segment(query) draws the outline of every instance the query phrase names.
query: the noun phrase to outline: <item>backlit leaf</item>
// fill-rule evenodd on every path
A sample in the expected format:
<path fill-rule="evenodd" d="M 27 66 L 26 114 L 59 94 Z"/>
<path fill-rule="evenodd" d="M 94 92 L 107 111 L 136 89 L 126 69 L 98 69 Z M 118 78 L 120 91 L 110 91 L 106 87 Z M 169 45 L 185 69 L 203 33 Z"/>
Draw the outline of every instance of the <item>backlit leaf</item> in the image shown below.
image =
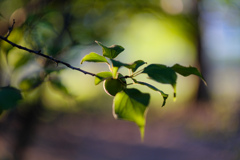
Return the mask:
<path fill-rule="evenodd" d="M 95 77 L 95 85 L 97 85 L 103 81 L 108 78 L 112 78 L 112 72 L 99 72 L 101 73 L 97 73 Z"/>
<path fill-rule="evenodd" d="M 141 60 L 138 60 L 136 61 L 131 64 L 124 63 L 116 60 L 111 59 L 112 62 L 114 67 L 119 67 L 117 68 L 124 67 L 125 67 L 132 70 L 134 72 L 141 66 L 147 63 Z"/>
<path fill-rule="evenodd" d="M 121 62 L 116 60 L 111 59 L 112 64 L 113 66 L 112 70 L 113 76 L 113 78 L 117 78 L 117 74 L 120 67 L 127 65 L 127 64 Z"/>
<path fill-rule="evenodd" d="M 103 52 L 103 56 L 107 57 L 111 59 L 113 59 L 119 55 L 123 50 L 124 52 L 124 48 L 122 46 L 118 45 L 113 45 L 108 47 L 102 44 L 101 42 L 95 41 L 98 45 L 102 47 Z"/>
<path fill-rule="evenodd" d="M 146 67 L 145 67 L 142 73 L 146 73 L 152 79 L 160 83 L 167 84 L 171 84 L 174 90 L 174 97 L 176 97 L 176 87 L 177 75 L 175 71 L 171 68 L 164 65 L 158 64 L 152 64 Z"/>
<path fill-rule="evenodd" d="M 151 96 L 147 93 L 141 93 L 139 90 L 135 89 L 126 89 L 122 91 L 117 93 L 114 99 L 113 105 L 114 113 L 114 117 L 117 119 L 121 119 L 135 122 L 138 126 L 139 127 L 142 139 L 143 139 L 144 135 L 145 119 L 146 110 L 149 103 L 150 97 Z"/>
<path fill-rule="evenodd" d="M 116 76 L 119 69 L 119 68 L 124 67 L 125 67 L 132 70 L 132 72 L 135 72 L 138 68 L 144 64 L 145 64 L 147 63 L 141 60 L 138 60 L 134 62 L 131 64 L 124 63 L 117 60 L 115 60 L 111 59 L 111 61 L 113 65 L 113 77 L 114 77 Z"/>
<path fill-rule="evenodd" d="M 192 75 L 190 74 L 195 75 L 201 78 L 206 85 L 206 82 L 202 75 L 198 70 L 197 68 L 191 66 L 187 67 L 177 64 L 176 64 L 170 68 L 174 69 L 173 70 L 181 75 L 186 77 L 187 76 Z"/>
<path fill-rule="evenodd" d="M 92 52 L 88 54 L 82 58 L 81 63 L 81 65 L 84 61 L 93 62 L 103 62 L 108 63 L 107 59 L 104 57 L 96 53 Z"/>

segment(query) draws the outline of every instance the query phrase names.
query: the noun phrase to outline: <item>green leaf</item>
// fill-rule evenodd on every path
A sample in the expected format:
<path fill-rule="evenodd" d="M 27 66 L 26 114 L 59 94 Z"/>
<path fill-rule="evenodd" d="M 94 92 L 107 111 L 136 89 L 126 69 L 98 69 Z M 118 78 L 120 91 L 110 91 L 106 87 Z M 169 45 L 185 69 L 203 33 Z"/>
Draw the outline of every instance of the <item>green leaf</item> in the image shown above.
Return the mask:
<path fill-rule="evenodd" d="M 126 88 L 126 83 L 120 79 L 116 79 L 111 78 L 107 79 L 104 82 L 103 87 L 106 93 L 111 96 L 115 96 L 118 92 L 120 92 L 124 89 Z"/>
<path fill-rule="evenodd" d="M 101 73 L 97 73 L 95 77 L 95 85 L 97 85 L 106 79 L 111 78 L 112 78 L 112 72 L 99 72 Z"/>
<path fill-rule="evenodd" d="M 192 74 L 197 76 L 201 78 L 206 85 L 206 82 L 202 75 L 198 70 L 197 68 L 191 66 L 187 67 L 177 64 L 176 64 L 170 68 L 174 69 L 173 70 L 181 75 L 186 77 L 187 76 L 191 75 Z"/>
<path fill-rule="evenodd" d="M 101 42 L 95 41 L 98 45 L 102 47 L 103 52 L 103 56 L 107 57 L 111 59 L 113 59 L 119 55 L 123 50 L 124 52 L 124 48 L 122 46 L 118 45 L 113 45 L 108 47 L 102 44 Z"/>
<path fill-rule="evenodd" d="M 144 129 L 146 121 L 145 119 L 146 111 L 148 104 L 149 104 L 150 96 L 148 93 L 141 93 L 139 90 L 135 89 L 126 89 L 122 91 L 117 93 L 115 97 L 113 102 L 114 116 L 117 119 L 121 119 L 135 122 L 138 126 L 139 127 L 142 139 L 144 138 Z"/>
<path fill-rule="evenodd" d="M 16 107 L 16 106 L 21 99 L 22 101 L 22 96 L 20 90 L 17 89 L 12 87 L 3 87 L 1 88 L 0 89 L 0 110 L 5 110 L 10 109 Z"/>
<path fill-rule="evenodd" d="M 117 78 L 117 74 L 120 67 L 128 65 L 128 64 L 123 63 L 119 61 L 111 59 L 111 61 L 113 66 L 112 70 L 113 76 L 113 78 Z"/>
<path fill-rule="evenodd" d="M 128 68 L 132 70 L 132 72 L 134 72 L 141 66 L 147 63 L 142 60 L 138 60 L 136 61 L 129 66 L 125 66 Z"/>
<path fill-rule="evenodd" d="M 132 70 L 132 72 L 135 72 L 138 68 L 144 64 L 145 64 L 147 63 L 141 60 L 138 60 L 132 63 L 133 64 L 128 64 L 121 62 L 120 61 L 111 59 L 111 61 L 113 65 L 113 77 L 116 77 L 117 75 L 117 71 L 118 73 L 119 68 L 124 67 L 125 67 Z"/>
<path fill-rule="evenodd" d="M 171 84 L 174 90 L 174 97 L 176 97 L 176 84 L 177 76 L 175 71 L 171 68 L 164 65 L 158 64 L 152 64 L 146 67 L 145 67 L 142 73 L 146 73 L 152 79 L 160 83 L 167 84 Z"/>
<path fill-rule="evenodd" d="M 144 64 L 145 64 L 147 63 L 142 60 L 138 60 L 132 63 L 133 64 L 128 64 L 115 60 L 111 59 L 113 66 L 116 67 L 120 68 L 121 67 L 125 67 L 132 70 L 132 72 L 135 72 L 138 68 Z"/>
<path fill-rule="evenodd" d="M 108 64 L 108 62 L 106 58 L 96 53 L 92 52 L 88 54 L 82 58 L 81 63 L 81 65 L 84 61 L 93 62 L 104 62 Z"/>
<path fill-rule="evenodd" d="M 168 94 L 166 94 L 162 91 L 150 84 L 144 82 L 138 81 L 134 79 L 133 79 L 135 83 L 139 84 L 144 85 L 155 91 L 159 92 L 162 96 L 163 97 L 163 101 L 162 108 L 166 103 L 166 101 L 168 97 Z"/>

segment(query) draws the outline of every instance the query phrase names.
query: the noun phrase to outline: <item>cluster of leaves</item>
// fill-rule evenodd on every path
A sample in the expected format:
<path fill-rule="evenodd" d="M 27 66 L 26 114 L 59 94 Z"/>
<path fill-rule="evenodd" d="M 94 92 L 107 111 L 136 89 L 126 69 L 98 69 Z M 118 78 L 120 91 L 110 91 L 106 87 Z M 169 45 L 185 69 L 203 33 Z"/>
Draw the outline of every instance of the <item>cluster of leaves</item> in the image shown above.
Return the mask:
<path fill-rule="evenodd" d="M 102 47 L 102 55 L 92 52 L 82 58 L 81 63 L 87 62 L 106 63 L 109 67 L 109 71 L 106 71 L 95 74 L 82 70 L 64 62 L 48 56 L 36 51 L 31 50 L 8 41 L 6 37 L 0 37 L 0 38 L 11 44 L 13 46 L 26 51 L 42 56 L 55 62 L 63 64 L 72 69 L 74 69 L 89 75 L 95 76 L 95 86 L 103 82 L 103 87 L 106 93 L 114 97 L 113 104 L 113 111 L 115 119 L 121 119 L 135 122 L 139 127 L 142 139 L 143 139 L 146 120 L 145 119 L 147 109 L 150 99 L 150 93 L 143 93 L 136 88 L 128 87 L 136 84 L 143 85 L 157 92 L 162 96 L 163 100 L 162 106 L 164 106 L 169 95 L 151 84 L 137 80 L 136 77 L 141 74 L 147 74 L 150 79 L 163 84 L 169 84 L 173 87 L 174 93 L 174 97 L 176 97 L 176 89 L 177 73 L 183 76 L 195 75 L 201 78 L 205 82 L 204 78 L 198 70 L 194 67 L 186 67 L 176 64 L 170 67 L 160 64 L 152 64 L 142 67 L 147 64 L 142 60 L 138 60 L 130 64 L 124 63 L 115 59 L 118 55 L 124 51 L 123 47 L 119 45 L 113 45 L 108 47 L 97 41 L 95 42 Z M 21 91 L 15 88 L 9 86 L 0 88 L 0 112 L 14 108 L 22 98 Z M 20 88 L 23 90 L 28 90 L 32 88 L 38 87 L 49 74 L 58 70 L 59 69 L 48 71 L 46 70 L 43 78 L 29 77 L 23 79 L 20 84 Z M 66 88 L 62 85 L 58 79 L 51 79 L 51 84 L 56 87 L 67 93 Z M 118 72 L 121 67 L 123 67 L 129 70 L 129 75 L 124 75 Z M 28 61 L 24 61 L 21 65 L 25 64 Z M 128 83 L 127 79 L 132 81 Z"/>
<path fill-rule="evenodd" d="M 170 67 L 160 64 L 151 64 L 141 69 L 138 69 L 147 63 L 142 60 L 138 60 L 130 64 L 124 63 L 114 59 L 125 49 L 119 45 L 113 45 L 109 47 L 105 46 L 100 42 L 96 41 L 97 44 L 102 47 L 103 54 L 102 55 L 92 52 L 82 58 L 81 63 L 86 62 L 106 63 L 109 67 L 109 71 L 101 72 L 96 74 L 95 79 L 95 86 L 103 82 L 103 87 L 106 93 L 114 97 L 113 104 L 113 114 L 116 119 L 121 119 L 135 122 L 139 127 L 142 139 L 144 138 L 145 119 L 147 108 L 149 104 L 150 98 L 150 93 L 143 93 L 135 88 L 129 88 L 129 85 L 136 84 L 143 85 L 155 91 L 160 93 L 163 99 L 162 106 L 165 106 L 168 95 L 161 90 L 154 86 L 148 83 L 136 80 L 136 76 L 143 74 L 147 74 L 149 78 L 157 82 L 164 84 L 169 84 L 173 87 L 174 93 L 174 97 L 176 97 L 176 89 L 177 73 L 183 76 L 195 75 L 201 78 L 205 82 L 204 78 L 198 70 L 194 67 L 186 67 L 176 64 Z M 124 67 L 130 70 L 129 75 L 124 76 L 118 72 L 120 67 Z M 132 83 L 127 83 L 126 79 L 131 79 Z"/>

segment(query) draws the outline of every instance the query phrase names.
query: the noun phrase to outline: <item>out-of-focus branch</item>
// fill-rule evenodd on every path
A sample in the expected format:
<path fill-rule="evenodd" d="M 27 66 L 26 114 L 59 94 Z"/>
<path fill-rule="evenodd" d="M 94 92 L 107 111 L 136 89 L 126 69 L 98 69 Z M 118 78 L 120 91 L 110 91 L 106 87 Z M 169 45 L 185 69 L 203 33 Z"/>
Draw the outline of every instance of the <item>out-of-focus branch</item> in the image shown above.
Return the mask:
<path fill-rule="evenodd" d="M 77 67 L 75 67 L 67 63 L 60 60 L 54 58 L 50 56 L 46 55 L 41 52 L 41 50 L 37 51 L 24 47 L 13 42 L 9 40 L 8 39 L 8 38 L 10 35 L 13 29 L 15 22 L 15 20 L 13 20 L 13 23 L 11 27 L 9 27 L 9 29 L 8 33 L 5 37 L 0 35 L 0 39 L 2 39 L 2 40 L 19 49 L 24 50 L 28 52 L 33 53 L 37 55 L 41 56 L 54 62 L 58 65 L 58 64 L 62 64 L 66 66 L 71 69 L 79 71 L 85 74 L 87 74 L 93 76 L 97 76 L 96 74 L 89 72 L 88 72 Z"/>
<path fill-rule="evenodd" d="M 9 27 L 8 32 L 5 38 L 7 39 L 11 33 L 15 24 L 15 19 L 13 19 L 13 23 L 11 27 Z"/>

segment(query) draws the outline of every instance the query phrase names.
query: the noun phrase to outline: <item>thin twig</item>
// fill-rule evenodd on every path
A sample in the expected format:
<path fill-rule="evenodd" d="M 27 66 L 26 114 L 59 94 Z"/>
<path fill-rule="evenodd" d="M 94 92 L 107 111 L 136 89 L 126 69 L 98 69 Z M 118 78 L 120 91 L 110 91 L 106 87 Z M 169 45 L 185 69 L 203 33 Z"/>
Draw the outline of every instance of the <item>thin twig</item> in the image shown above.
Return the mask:
<path fill-rule="evenodd" d="M 5 37 L 0 35 L 0 39 L 2 39 L 2 40 L 19 49 L 27 51 L 31 53 L 33 53 L 37 55 L 41 56 L 54 62 L 58 65 L 59 63 L 64 65 L 71 69 L 79 71 L 85 74 L 89 74 L 88 75 L 99 77 L 95 74 L 90 72 L 88 72 L 77 67 L 75 67 L 67 63 L 60 60 L 54 58 L 50 56 L 46 55 L 41 52 L 41 50 L 37 51 L 24 47 L 13 42 L 9 40 L 8 39 L 8 38 L 10 35 L 13 29 L 15 22 L 14 18 L 13 21 L 13 23 L 11 27 L 9 27 L 9 29 L 8 33 Z"/>
<path fill-rule="evenodd" d="M 9 27 L 8 32 L 5 38 L 7 39 L 11 33 L 14 27 L 15 23 L 15 19 L 13 19 L 13 23 L 11 27 Z"/>
<path fill-rule="evenodd" d="M 46 55 L 42 53 L 41 54 L 41 50 L 37 51 L 32 50 L 28 48 L 22 46 L 14 43 L 11 41 L 7 39 L 7 35 L 6 37 L 0 36 L 0 40 L 1 39 L 10 44 L 14 47 L 18 48 L 22 50 L 29 51 L 27 52 L 33 53 L 37 55 L 41 56 L 45 58 L 55 62 L 56 64 L 60 64 L 59 63 L 64 65 L 71 69 L 79 71 L 85 74 L 91 75 L 92 76 L 96 76 L 96 74 L 89 72 L 83 70 L 77 67 L 75 67 L 67 63 L 60 60 L 54 58 L 50 56 Z"/>

